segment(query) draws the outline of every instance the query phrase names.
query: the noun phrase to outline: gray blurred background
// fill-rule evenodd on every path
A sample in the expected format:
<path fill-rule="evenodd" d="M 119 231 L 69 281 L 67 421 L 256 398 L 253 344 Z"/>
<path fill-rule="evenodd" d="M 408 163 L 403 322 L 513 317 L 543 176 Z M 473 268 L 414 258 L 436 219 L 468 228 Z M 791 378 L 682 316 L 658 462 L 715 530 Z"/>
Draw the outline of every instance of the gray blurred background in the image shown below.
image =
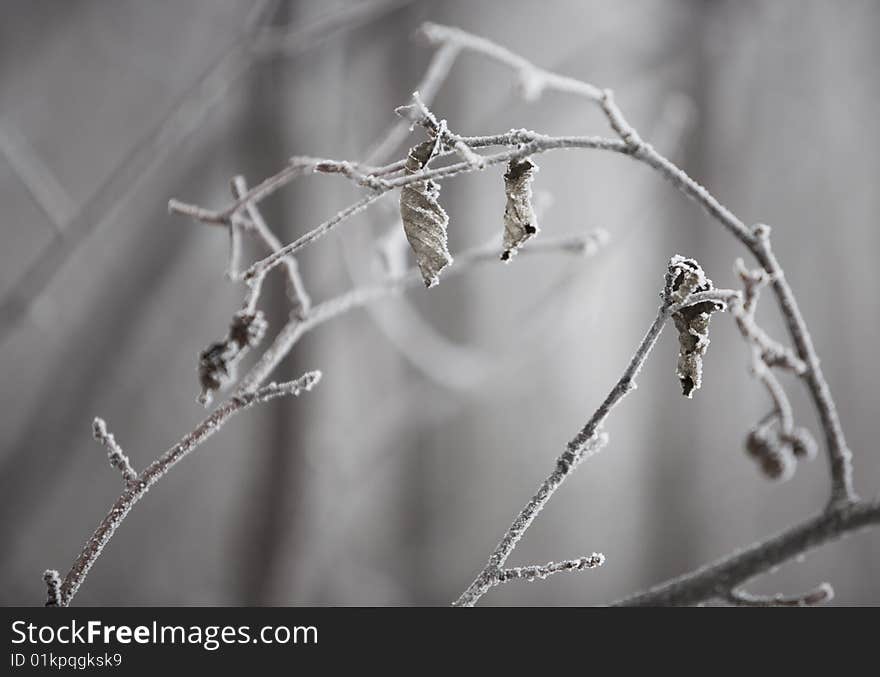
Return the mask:
<path fill-rule="evenodd" d="M 880 158 L 879 6 L 874 2 L 594 1 L 279 2 L 258 12 L 245 0 L 188 0 L 184 2 L 5 0 L 0 34 L 0 604 L 41 604 L 44 568 L 67 569 L 121 487 L 90 432 L 92 417 L 102 415 L 139 469 L 172 444 L 205 414 L 197 402 L 196 355 L 209 342 L 221 338 L 242 291 L 224 280 L 225 233 L 166 213 L 171 196 L 217 208 L 228 203 L 228 179 L 240 172 L 256 183 L 297 153 L 360 160 L 419 80 L 432 52 L 410 38 L 422 20 L 454 24 L 508 45 L 539 64 L 616 90 L 618 101 L 644 136 L 714 191 L 746 221 L 772 223 L 777 251 L 809 322 L 855 456 L 857 490 L 870 496 L 880 485 L 875 348 L 880 328 L 876 305 Z M 510 266 L 489 266 L 325 324 L 302 341 L 275 377 L 321 368 L 325 381 L 308 397 L 278 401 L 241 415 L 174 470 L 133 511 L 92 571 L 77 599 L 78 604 L 448 604 L 470 582 L 515 514 L 619 375 L 653 317 L 666 260 L 675 252 L 698 258 L 717 285 L 734 286 L 733 260 L 743 253 L 728 234 L 657 176 L 628 159 L 595 152 L 545 154 L 535 188 L 554 197 L 542 216 L 545 236 L 605 227 L 610 243 L 596 258 L 521 257 Z M 612 443 L 565 484 L 518 548 L 510 564 L 538 563 L 602 551 L 608 559 L 602 570 L 495 588 L 482 603 L 582 605 L 607 602 L 695 567 L 823 508 L 828 493 L 825 455 L 801 465 L 788 483 L 769 483 L 741 450 L 745 431 L 770 405 L 747 371 L 748 353 L 727 315 L 714 319 L 703 387 L 692 401 L 678 395 L 675 334 L 667 329 L 633 393 L 607 423 Z M 588 102 L 557 94 L 524 104 L 509 70 L 471 54 L 460 58 L 433 107 L 457 132 L 479 135 L 521 126 L 549 133 L 607 133 L 602 117 Z M 857 534 L 751 584 L 753 592 L 795 592 L 829 579 L 843 604 L 880 604 L 880 532 Z M 393 222 L 382 209 L 350 221 L 299 257 L 309 291 L 321 301 L 376 273 L 375 244 Z M 453 253 L 500 232 L 504 201 L 499 168 L 448 182 L 444 189 Z M 356 189 L 333 177 L 308 177 L 264 203 L 264 214 L 287 242 L 352 201 Z M 280 279 L 274 279 L 262 304 L 277 330 L 286 310 Z M 819 435 L 814 413 L 799 384 L 787 380 L 800 423 Z M 283 35 L 283 50 L 254 52 L 254 30 Z M 758 318 L 775 336 L 784 337 L 769 295 Z"/>

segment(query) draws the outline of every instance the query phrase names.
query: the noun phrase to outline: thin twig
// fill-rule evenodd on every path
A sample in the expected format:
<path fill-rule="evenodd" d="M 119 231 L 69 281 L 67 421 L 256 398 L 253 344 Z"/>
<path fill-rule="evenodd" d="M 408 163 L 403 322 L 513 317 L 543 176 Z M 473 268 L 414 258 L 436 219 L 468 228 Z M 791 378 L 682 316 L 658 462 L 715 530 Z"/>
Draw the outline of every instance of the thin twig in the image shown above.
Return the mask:
<path fill-rule="evenodd" d="M 107 515 L 103 518 L 64 578 L 61 587 L 61 606 L 68 606 L 76 594 L 91 568 L 128 513 L 156 482 L 166 475 L 171 468 L 216 432 L 234 415 L 261 401 L 257 394 L 244 394 L 234 396 L 224 402 L 189 433 L 150 464 L 126 489 L 114 503 Z M 297 395 L 314 387 L 320 381 L 321 373 L 315 371 L 307 373 L 295 381 L 281 386 L 275 386 L 273 390 L 264 394 L 264 399 L 282 395 Z"/>
<path fill-rule="evenodd" d="M 128 458 L 116 441 L 114 435 L 108 432 L 105 421 L 100 418 L 95 418 L 93 424 L 93 434 L 96 440 L 100 442 L 107 450 L 108 458 L 111 466 L 119 470 L 125 483 L 129 484 L 137 480 L 137 474 L 134 470 Z"/>
<path fill-rule="evenodd" d="M 537 491 L 519 513 L 490 557 L 486 565 L 474 581 L 454 603 L 454 606 L 472 606 L 492 587 L 502 582 L 502 567 L 513 551 L 519 541 L 552 496 L 565 480 L 582 461 L 598 451 L 608 443 L 608 434 L 598 433 L 581 443 L 573 451 L 571 444 L 557 461 L 553 471 L 543 482 Z"/>
<path fill-rule="evenodd" d="M 501 584 L 513 580 L 520 580 L 533 581 L 537 579 L 543 580 L 554 574 L 568 572 L 578 572 L 601 567 L 605 561 L 604 555 L 594 552 L 590 556 L 582 557 L 578 559 L 558 562 L 549 562 L 544 565 L 532 565 L 502 569 L 496 576 L 496 584 Z"/>
<path fill-rule="evenodd" d="M 293 256 L 288 256 L 283 259 L 286 271 L 288 296 L 293 304 L 293 312 L 304 318 L 311 306 L 311 302 L 300 273 L 298 263 Z M 270 252 L 276 252 L 282 248 L 281 242 L 267 224 L 256 204 L 248 201 L 245 205 L 245 210 L 250 221 L 254 226 L 254 232 L 268 250 Z M 243 176 L 237 176 L 233 178 L 232 185 L 233 196 L 237 199 L 241 199 L 248 192 L 246 180 Z M 235 222 L 231 220 L 229 229 L 234 230 Z"/>

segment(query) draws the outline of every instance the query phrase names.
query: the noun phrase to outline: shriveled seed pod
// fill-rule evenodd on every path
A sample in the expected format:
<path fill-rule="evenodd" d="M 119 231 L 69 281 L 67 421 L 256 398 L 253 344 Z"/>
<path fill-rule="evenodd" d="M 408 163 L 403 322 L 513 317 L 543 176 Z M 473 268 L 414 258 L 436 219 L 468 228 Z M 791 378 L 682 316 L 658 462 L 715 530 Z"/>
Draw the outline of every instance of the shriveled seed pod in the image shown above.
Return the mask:
<path fill-rule="evenodd" d="M 449 217 L 438 201 L 440 185 L 433 181 L 429 180 L 408 184 L 402 188 L 400 196 L 400 211 L 406 237 L 413 251 L 424 282 L 426 287 L 431 287 L 439 283 L 439 275 L 453 260 L 448 250 L 447 239 L 447 229 Z M 430 140 L 414 146 L 410 151 L 405 166 L 406 175 L 411 175 L 423 169 L 429 161 L 435 144 Z"/>
<path fill-rule="evenodd" d="M 796 465 L 796 460 L 792 452 L 791 446 L 781 443 L 779 438 L 769 425 L 760 425 L 749 431 L 745 441 L 746 452 L 757 461 L 763 473 L 769 478 L 774 480 L 785 481 L 793 475 Z"/>
<path fill-rule="evenodd" d="M 811 433 L 806 428 L 798 427 L 793 429 L 790 433 L 782 435 L 781 438 L 784 442 L 790 445 L 795 456 L 799 458 L 810 459 L 814 458 L 817 453 L 817 444 Z"/>
<path fill-rule="evenodd" d="M 212 401 L 214 392 L 219 390 L 235 379 L 237 364 L 247 351 L 258 344 L 265 334 L 268 326 L 262 311 L 248 312 L 243 310 L 236 313 L 233 318 L 225 341 L 212 343 L 199 354 L 199 379 L 202 390 L 199 401 L 206 406 Z"/>
<path fill-rule="evenodd" d="M 536 213 L 533 204 L 532 189 L 531 185 L 538 167 L 530 158 L 512 159 L 504 176 L 506 195 L 507 199 L 504 214 L 504 224 L 503 251 L 500 257 L 502 261 L 509 261 L 526 241 L 539 232 Z"/>
<path fill-rule="evenodd" d="M 672 315 L 679 336 L 680 345 L 677 372 L 684 396 L 691 398 L 694 391 L 700 388 L 702 380 L 702 362 L 709 344 L 708 329 L 712 313 L 724 309 L 724 304 L 713 301 L 707 301 L 684 308 Z M 694 259 L 676 255 L 670 261 L 667 275 L 668 285 L 667 290 L 668 300 L 674 303 L 686 300 L 693 293 L 712 290 L 714 285 Z"/>

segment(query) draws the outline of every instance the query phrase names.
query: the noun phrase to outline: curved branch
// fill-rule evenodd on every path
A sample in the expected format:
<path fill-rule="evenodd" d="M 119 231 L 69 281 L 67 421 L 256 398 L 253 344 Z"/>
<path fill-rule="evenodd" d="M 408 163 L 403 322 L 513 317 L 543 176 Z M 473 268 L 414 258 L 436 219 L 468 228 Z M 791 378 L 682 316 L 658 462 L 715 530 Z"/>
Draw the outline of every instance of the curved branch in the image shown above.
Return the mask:
<path fill-rule="evenodd" d="M 717 598 L 725 598 L 729 591 L 753 578 L 774 568 L 809 550 L 838 539 L 846 534 L 866 526 L 880 524 L 880 499 L 835 507 L 784 531 L 694 571 L 656 586 L 644 592 L 617 601 L 614 606 L 638 606 L 691 605 Z"/>

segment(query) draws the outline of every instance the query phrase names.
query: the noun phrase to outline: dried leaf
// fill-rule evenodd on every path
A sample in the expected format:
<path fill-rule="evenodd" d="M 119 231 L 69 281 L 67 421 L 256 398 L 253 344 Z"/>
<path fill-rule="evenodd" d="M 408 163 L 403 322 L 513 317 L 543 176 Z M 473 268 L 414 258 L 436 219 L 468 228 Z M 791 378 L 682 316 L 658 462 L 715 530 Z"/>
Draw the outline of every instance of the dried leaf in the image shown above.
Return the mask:
<path fill-rule="evenodd" d="M 212 401 L 214 392 L 219 390 L 235 380 L 237 364 L 249 349 L 257 345 L 265 334 L 268 325 L 261 310 L 253 312 L 239 311 L 233 317 L 226 340 L 209 345 L 199 356 L 199 380 L 203 390 L 198 400 L 206 406 Z"/>
<path fill-rule="evenodd" d="M 511 160 L 504 177 L 507 200 L 504 213 L 504 231 L 502 261 L 509 261 L 526 241 L 539 232 L 536 213 L 533 205 L 532 190 L 531 184 L 538 166 L 529 158 Z"/>
<path fill-rule="evenodd" d="M 447 229 L 449 217 L 438 201 L 440 187 L 438 183 L 428 180 L 407 185 L 402 188 L 400 198 L 400 211 L 405 233 L 414 254 L 426 287 L 431 287 L 439 283 L 439 275 L 453 260 L 448 250 L 447 241 Z M 417 145 L 410 150 L 405 167 L 406 174 L 411 175 L 423 169 L 430 159 L 436 143 L 431 140 Z"/>
<path fill-rule="evenodd" d="M 711 314 L 723 308 L 722 304 L 711 300 L 684 308 L 673 315 L 673 321 L 679 333 L 679 356 L 677 370 L 677 375 L 681 383 L 683 395 L 691 399 L 694 391 L 700 388 L 702 380 L 702 361 L 709 344 L 708 330 Z M 680 302 L 686 300 L 693 293 L 712 290 L 714 285 L 694 259 L 676 255 L 670 260 L 668 272 L 669 287 L 667 291 L 672 302 Z"/>

